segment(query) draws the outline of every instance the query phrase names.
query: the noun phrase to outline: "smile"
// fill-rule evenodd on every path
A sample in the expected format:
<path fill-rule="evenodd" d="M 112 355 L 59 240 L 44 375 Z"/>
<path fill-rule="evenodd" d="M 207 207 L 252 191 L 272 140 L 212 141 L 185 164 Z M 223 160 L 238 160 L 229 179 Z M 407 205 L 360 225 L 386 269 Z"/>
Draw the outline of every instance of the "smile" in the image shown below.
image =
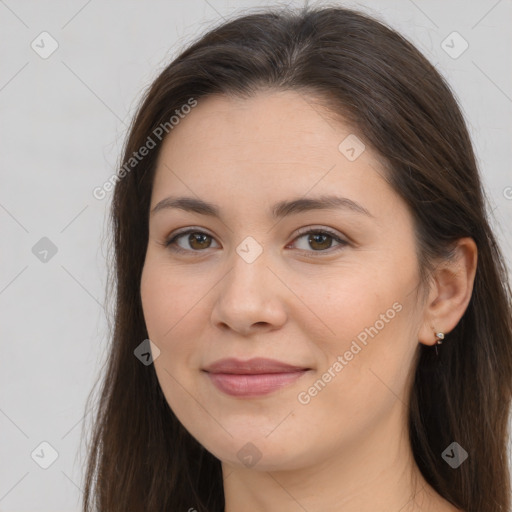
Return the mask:
<path fill-rule="evenodd" d="M 253 397 L 265 395 L 291 384 L 311 369 L 274 360 L 263 358 L 254 358 L 246 361 L 230 358 L 217 361 L 204 369 L 208 377 L 215 387 L 224 393 L 232 396 L 247 397 Z"/>
<path fill-rule="evenodd" d="M 216 373 L 207 373 L 212 383 L 221 391 L 232 396 L 251 397 L 265 395 L 290 384 L 294 382 L 309 370 L 298 370 L 292 372 L 260 374 L 238 374 Z"/>

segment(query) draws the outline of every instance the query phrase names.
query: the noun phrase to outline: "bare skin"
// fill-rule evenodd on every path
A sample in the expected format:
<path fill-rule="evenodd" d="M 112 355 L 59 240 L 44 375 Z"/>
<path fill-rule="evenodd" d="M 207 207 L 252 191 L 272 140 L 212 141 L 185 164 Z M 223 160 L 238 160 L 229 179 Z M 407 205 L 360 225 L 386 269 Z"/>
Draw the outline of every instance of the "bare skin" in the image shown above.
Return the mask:
<path fill-rule="evenodd" d="M 429 290 L 420 289 L 412 217 L 404 202 L 383 179 L 384 171 L 369 146 L 352 162 L 337 147 L 353 130 L 329 116 L 321 107 L 300 93 L 267 91 L 245 100 L 218 95 L 203 99 L 173 130 L 162 146 L 156 171 L 150 209 L 169 196 L 188 196 L 218 205 L 220 218 L 174 208 L 162 209 L 150 216 L 150 233 L 141 285 L 141 295 L 148 335 L 161 352 L 154 366 L 167 402 L 188 431 L 222 462 L 227 512 L 289 511 L 330 512 L 453 512 L 457 510 L 426 483 L 414 461 L 408 439 L 406 406 L 418 344 L 435 345 L 435 332 L 449 333 L 458 323 L 470 301 L 478 253 L 472 238 L 460 239 L 456 262 L 440 262 Z M 219 390 L 203 370 L 206 365 L 224 357 L 267 357 L 310 369 L 295 381 L 262 397 L 234 397 Z M 292 213 L 276 220 L 269 213 L 276 202 L 300 198 L 314 198 L 333 194 L 353 200 L 366 209 L 370 215 L 346 208 L 320 209 Z M 185 234 L 168 248 L 163 243 L 179 229 L 190 227 L 204 236 Z M 300 228 L 314 228 L 319 236 L 297 233 Z M 345 242 L 339 243 L 323 230 L 328 229 Z M 243 255 L 257 255 L 251 263 Z"/>

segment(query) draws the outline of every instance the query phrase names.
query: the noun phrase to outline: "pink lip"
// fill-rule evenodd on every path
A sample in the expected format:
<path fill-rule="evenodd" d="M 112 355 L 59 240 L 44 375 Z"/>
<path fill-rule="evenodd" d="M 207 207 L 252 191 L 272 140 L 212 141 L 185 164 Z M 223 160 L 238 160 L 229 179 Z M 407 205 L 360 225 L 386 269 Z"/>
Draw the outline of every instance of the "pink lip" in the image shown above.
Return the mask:
<path fill-rule="evenodd" d="M 264 395 L 290 384 L 307 372 L 309 368 L 292 365 L 275 360 L 263 358 L 255 358 L 245 361 L 230 358 L 217 361 L 204 370 L 215 386 L 221 391 L 230 395 L 247 397 Z"/>

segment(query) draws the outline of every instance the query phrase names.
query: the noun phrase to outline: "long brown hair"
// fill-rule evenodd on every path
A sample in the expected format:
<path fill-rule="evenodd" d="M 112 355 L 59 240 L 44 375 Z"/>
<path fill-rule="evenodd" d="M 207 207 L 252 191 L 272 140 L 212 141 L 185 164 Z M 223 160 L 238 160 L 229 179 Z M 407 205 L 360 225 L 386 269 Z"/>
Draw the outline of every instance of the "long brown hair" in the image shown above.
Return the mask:
<path fill-rule="evenodd" d="M 414 219 L 421 283 L 427 285 L 437 259 L 450 258 L 454 240 L 472 236 L 478 248 L 478 263 L 471 300 L 461 320 L 442 345 L 436 360 L 431 348 L 421 344 L 410 397 L 409 420 L 410 442 L 416 462 L 428 483 L 449 502 L 468 512 L 509 512 L 511 491 L 507 441 L 512 390 L 512 296 L 506 266 L 488 219 L 488 207 L 467 128 L 456 99 L 442 76 L 411 43 L 382 23 L 361 13 L 340 7 L 306 8 L 295 10 L 276 8 L 247 14 L 228 20 L 193 42 L 161 72 L 144 95 L 126 141 L 111 206 L 114 257 L 111 287 L 115 293 L 114 322 L 99 396 L 89 395 L 96 405 L 91 439 L 87 447 L 87 465 L 83 510 L 106 512 L 188 510 L 223 512 L 224 496 L 220 461 L 204 449 L 181 425 L 165 400 L 152 365 L 144 366 L 134 355 L 135 348 L 148 337 L 141 306 L 140 283 L 148 239 L 148 215 L 156 160 L 164 137 L 155 137 L 163 125 L 172 137 L 171 117 L 185 105 L 217 92 L 247 98 L 263 88 L 296 90 L 320 98 L 331 111 L 353 125 L 383 160 L 391 186 L 408 204 Z M 440 455 L 454 440 L 468 452 L 468 459 L 455 470 Z M 130 160 L 150 138 L 155 145 L 142 159 Z"/>

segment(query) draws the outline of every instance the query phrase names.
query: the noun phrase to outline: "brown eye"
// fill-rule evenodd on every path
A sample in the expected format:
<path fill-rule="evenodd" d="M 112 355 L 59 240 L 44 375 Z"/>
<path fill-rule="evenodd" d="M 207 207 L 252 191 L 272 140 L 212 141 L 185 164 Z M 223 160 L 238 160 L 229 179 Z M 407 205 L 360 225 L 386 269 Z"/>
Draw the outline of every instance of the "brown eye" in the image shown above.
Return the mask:
<path fill-rule="evenodd" d="M 208 248 L 211 243 L 211 237 L 203 233 L 190 233 L 187 240 L 189 242 L 191 247 L 195 249 L 201 249 Z"/>
<path fill-rule="evenodd" d="M 338 245 L 337 249 L 349 244 L 348 242 L 342 239 L 336 234 L 325 229 L 321 230 L 317 229 L 318 230 L 310 230 L 298 236 L 295 240 L 305 239 L 306 241 L 303 247 L 297 247 L 302 250 L 312 252 L 333 252 L 331 251 L 327 251 L 333 247 L 333 240 Z M 334 250 L 336 250 L 336 246 L 334 246 Z"/>
<path fill-rule="evenodd" d="M 328 249 L 331 247 L 333 239 L 330 235 L 321 233 L 317 233 L 315 234 L 310 234 L 308 237 L 308 242 L 313 249 L 318 250 Z"/>
<path fill-rule="evenodd" d="M 165 242 L 165 246 L 170 248 L 175 251 L 180 252 L 198 252 L 211 247 L 212 237 L 206 233 L 200 231 L 188 230 L 189 231 L 182 232 L 175 235 Z M 185 247 L 177 243 L 181 239 L 185 240 Z M 186 234 L 188 237 L 184 238 Z"/>

